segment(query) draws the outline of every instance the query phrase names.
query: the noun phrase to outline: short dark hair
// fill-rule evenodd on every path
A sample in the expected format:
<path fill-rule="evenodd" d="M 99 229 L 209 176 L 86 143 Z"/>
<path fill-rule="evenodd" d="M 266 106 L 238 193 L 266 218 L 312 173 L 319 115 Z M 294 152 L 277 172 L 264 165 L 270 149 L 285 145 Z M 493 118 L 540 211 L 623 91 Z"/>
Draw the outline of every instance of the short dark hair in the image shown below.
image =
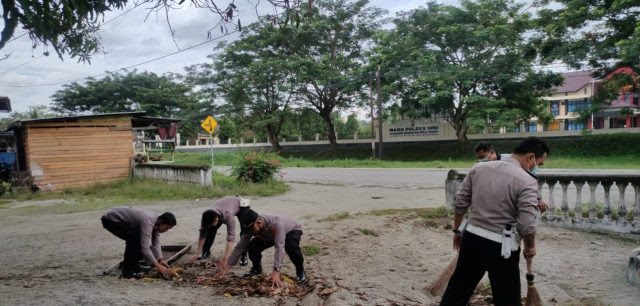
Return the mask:
<path fill-rule="evenodd" d="M 174 214 L 170 212 L 166 212 L 164 213 L 158 217 L 158 221 L 163 224 L 168 225 L 173 227 L 174 226 L 178 223 Z"/>
<path fill-rule="evenodd" d="M 536 137 L 528 137 L 520 142 L 520 143 L 513 151 L 514 155 L 515 154 L 523 155 L 529 153 L 534 153 L 535 157 L 538 158 L 542 157 L 546 153 L 548 156 L 550 152 L 549 148 L 544 140 Z"/>
<path fill-rule="evenodd" d="M 221 216 L 213 210 L 210 209 L 203 212 L 201 220 L 201 229 L 205 229 L 210 227 L 215 218 L 221 219 Z"/>
<path fill-rule="evenodd" d="M 250 227 L 257 220 L 259 216 L 256 212 L 251 209 L 246 209 L 242 214 L 240 218 L 241 227 L 245 229 Z"/>
<path fill-rule="evenodd" d="M 481 142 L 477 144 L 474 149 L 474 153 L 485 152 L 491 152 L 495 150 L 492 144 L 487 142 Z"/>

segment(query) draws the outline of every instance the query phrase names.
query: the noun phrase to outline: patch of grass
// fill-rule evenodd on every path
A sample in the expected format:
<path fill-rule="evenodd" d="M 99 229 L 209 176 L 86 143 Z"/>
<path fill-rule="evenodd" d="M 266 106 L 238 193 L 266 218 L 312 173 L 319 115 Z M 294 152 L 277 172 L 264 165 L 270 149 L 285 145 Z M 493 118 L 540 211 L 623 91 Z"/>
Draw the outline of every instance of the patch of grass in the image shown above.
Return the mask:
<path fill-rule="evenodd" d="M 376 237 L 379 237 L 379 234 L 375 231 L 370 229 L 362 228 L 358 228 L 357 230 L 364 235 Z"/>
<path fill-rule="evenodd" d="M 318 255 L 320 251 L 320 247 L 317 245 L 312 244 L 308 245 L 304 245 L 302 248 L 302 252 L 304 256 L 309 256 L 309 257 L 313 256 Z"/>
<path fill-rule="evenodd" d="M 428 219 L 447 218 L 452 214 L 446 207 L 438 207 L 436 208 L 414 208 L 392 209 L 385 209 L 373 210 L 369 212 L 370 215 L 377 216 L 381 216 L 403 214 L 413 214 L 424 219 Z"/>
<path fill-rule="evenodd" d="M 321 219 L 318 220 L 320 221 L 339 221 L 351 218 L 352 217 L 349 212 L 340 212 L 338 213 L 337 213 Z"/>
<path fill-rule="evenodd" d="M 328 150 L 329 153 L 317 154 L 313 152 L 283 152 L 278 159 L 284 167 L 355 168 L 435 168 L 440 169 L 463 168 L 471 168 L 476 162 L 470 152 L 452 154 L 443 151 L 441 155 L 436 155 L 425 152 L 425 148 L 421 147 L 385 148 L 386 155 L 385 160 L 371 159 L 369 153 L 347 148 L 341 149 Z M 554 152 L 545 163 L 544 169 L 640 169 L 640 160 L 637 154 L 625 154 L 609 156 L 597 156 L 567 155 L 570 153 L 558 153 Z M 210 154 L 203 152 L 193 152 L 189 153 L 177 153 L 175 158 L 176 164 L 185 165 L 210 165 Z M 239 153 L 220 153 L 214 156 L 216 166 L 231 166 L 237 159 Z M 392 149 L 402 149 L 403 155 L 399 153 L 393 153 Z"/>
<path fill-rule="evenodd" d="M 98 184 L 84 188 L 66 190 L 62 192 L 41 192 L 33 194 L 19 194 L 10 199 L 19 201 L 34 200 L 63 199 L 69 201 L 62 204 L 40 206 L 36 205 L 24 207 L 7 209 L 3 213 L 14 215 L 55 214 L 102 210 L 115 206 L 141 204 L 157 201 L 190 200 L 216 198 L 234 194 L 266 196 L 281 194 L 288 191 L 288 186 L 282 181 L 273 180 L 259 184 L 236 181 L 234 178 L 215 173 L 213 178 L 214 184 L 208 187 L 184 184 L 171 184 L 163 181 L 136 179 L 127 179 L 106 184 Z"/>

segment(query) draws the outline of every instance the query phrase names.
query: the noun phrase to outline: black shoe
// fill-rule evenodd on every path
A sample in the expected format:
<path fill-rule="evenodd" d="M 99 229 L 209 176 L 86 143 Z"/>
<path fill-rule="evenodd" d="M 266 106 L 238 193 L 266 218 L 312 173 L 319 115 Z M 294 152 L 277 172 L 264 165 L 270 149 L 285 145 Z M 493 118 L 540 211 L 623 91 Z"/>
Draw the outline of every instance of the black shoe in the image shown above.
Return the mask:
<path fill-rule="evenodd" d="M 138 272 L 128 271 L 123 271 L 121 275 L 121 278 L 126 279 L 138 279 L 142 278 L 142 274 Z"/>
<path fill-rule="evenodd" d="M 297 272 L 296 275 L 297 275 L 296 280 L 299 283 L 303 283 L 307 281 L 306 275 L 304 271 L 300 271 L 302 272 Z"/>
<path fill-rule="evenodd" d="M 240 264 L 238 265 L 243 266 L 247 266 L 248 264 L 248 260 L 246 255 L 243 255 L 240 260 Z"/>
<path fill-rule="evenodd" d="M 210 257 L 210 252 L 208 251 L 203 251 L 202 254 L 196 259 L 199 260 L 206 259 Z"/>
<path fill-rule="evenodd" d="M 139 262 L 138 265 L 138 271 L 141 272 L 146 272 L 144 273 L 151 271 L 151 269 L 152 267 L 145 262 Z"/>
<path fill-rule="evenodd" d="M 254 266 L 251 270 L 243 275 L 243 277 L 251 277 L 257 275 L 261 275 L 263 273 L 262 268 L 263 267 L 256 267 Z"/>

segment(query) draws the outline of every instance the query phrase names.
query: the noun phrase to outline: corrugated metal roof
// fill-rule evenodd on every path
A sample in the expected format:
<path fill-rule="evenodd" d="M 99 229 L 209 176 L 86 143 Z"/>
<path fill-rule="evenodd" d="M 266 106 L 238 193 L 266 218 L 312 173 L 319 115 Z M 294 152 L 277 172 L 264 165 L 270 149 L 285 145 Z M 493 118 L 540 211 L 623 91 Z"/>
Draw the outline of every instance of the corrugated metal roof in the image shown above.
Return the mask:
<path fill-rule="evenodd" d="M 556 87 L 552 90 L 557 93 L 562 92 L 573 92 L 577 91 L 581 88 L 590 83 L 593 78 L 591 71 L 576 71 L 572 72 L 567 72 L 563 73 L 564 78 L 564 82 L 562 86 Z"/>
<path fill-rule="evenodd" d="M 6 131 L 13 130 L 23 125 L 27 125 L 31 123 L 44 123 L 59 122 L 74 121 L 79 119 L 94 118 L 109 117 L 124 116 L 139 117 L 143 116 L 146 112 L 116 112 L 112 113 L 97 114 L 85 115 L 72 116 L 60 117 L 56 117 L 35 119 L 31 119 L 19 120 L 12 123 L 7 127 Z"/>

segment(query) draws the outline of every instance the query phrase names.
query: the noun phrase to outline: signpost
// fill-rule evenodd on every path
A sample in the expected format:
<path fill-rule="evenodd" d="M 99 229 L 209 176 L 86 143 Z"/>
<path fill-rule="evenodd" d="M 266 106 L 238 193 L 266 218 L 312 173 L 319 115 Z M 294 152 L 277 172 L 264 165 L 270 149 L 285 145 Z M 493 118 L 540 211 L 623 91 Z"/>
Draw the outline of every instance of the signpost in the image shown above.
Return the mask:
<path fill-rule="evenodd" d="M 201 126 L 204 130 L 210 134 L 211 156 L 211 166 L 213 172 L 214 165 L 213 146 L 214 145 L 213 134 L 218 126 L 217 122 L 213 117 L 209 115 L 204 120 L 201 124 Z"/>

